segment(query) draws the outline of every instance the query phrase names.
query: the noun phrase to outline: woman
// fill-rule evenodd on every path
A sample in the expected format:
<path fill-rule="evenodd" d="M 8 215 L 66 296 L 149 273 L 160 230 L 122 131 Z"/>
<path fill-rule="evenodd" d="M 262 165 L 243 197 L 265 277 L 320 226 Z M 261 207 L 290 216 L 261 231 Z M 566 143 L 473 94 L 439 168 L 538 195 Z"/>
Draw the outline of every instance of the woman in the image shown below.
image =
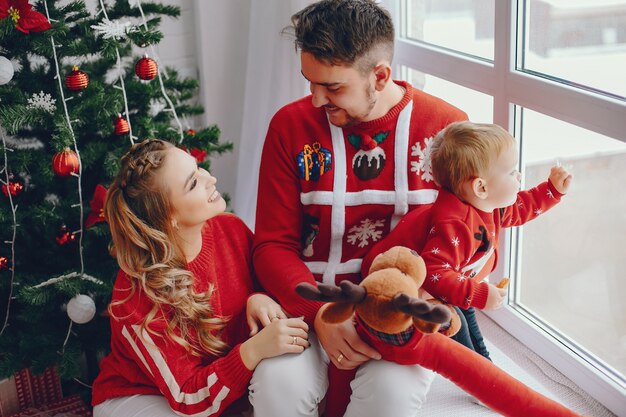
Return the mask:
<path fill-rule="evenodd" d="M 223 213 L 226 205 L 216 188 L 216 179 L 205 170 L 197 167 L 195 158 L 165 141 L 152 139 L 134 145 L 122 159 L 120 171 L 108 191 L 105 206 L 106 217 L 112 234 L 114 252 L 120 267 L 109 308 L 112 334 L 111 353 L 101 362 L 101 372 L 93 386 L 94 417 L 147 416 L 154 417 L 180 415 L 217 416 L 240 410 L 245 406 L 245 394 L 253 372 L 261 360 L 287 353 L 300 353 L 309 346 L 306 323 L 298 318 L 287 318 L 279 305 L 268 296 L 255 292 L 250 253 L 252 233 L 237 216 Z"/>

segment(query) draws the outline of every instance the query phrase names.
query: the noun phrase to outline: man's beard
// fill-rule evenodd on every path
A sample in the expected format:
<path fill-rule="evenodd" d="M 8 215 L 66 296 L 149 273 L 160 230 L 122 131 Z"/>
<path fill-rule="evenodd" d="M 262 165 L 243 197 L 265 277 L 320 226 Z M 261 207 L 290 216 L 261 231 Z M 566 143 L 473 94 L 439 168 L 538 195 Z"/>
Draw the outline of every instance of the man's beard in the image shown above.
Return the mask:
<path fill-rule="evenodd" d="M 359 115 L 352 115 L 348 113 L 344 110 L 346 117 L 346 121 L 336 126 L 344 128 L 357 125 L 363 122 L 372 111 L 377 101 L 375 95 L 375 91 L 373 87 L 368 84 L 365 89 L 366 96 L 365 99 L 367 101 L 368 105 L 367 109 L 363 113 Z"/>

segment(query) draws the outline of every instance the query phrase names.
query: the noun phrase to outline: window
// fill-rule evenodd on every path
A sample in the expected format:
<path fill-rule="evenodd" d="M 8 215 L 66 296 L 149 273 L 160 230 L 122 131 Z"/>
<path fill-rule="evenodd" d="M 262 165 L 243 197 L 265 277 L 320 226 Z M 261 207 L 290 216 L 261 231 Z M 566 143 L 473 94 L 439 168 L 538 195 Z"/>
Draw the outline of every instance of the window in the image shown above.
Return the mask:
<path fill-rule="evenodd" d="M 502 242 L 500 263 L 494 275 L 512 277 L 508 307 L 489 314 L 499 324 L 542 356 L 591 395 L 618 415 L 626 408 L 626 308 L 623 300 L 626 292 L 626 116 L 626 0 L 388 0 L 384 3 L 393 14 L 399 28 L 394 61 L 401 75 L 415 86 L 444 99 L 465 110 L 473 121 L 497 123 L 509 129 L 520 143 L 520 164 L 526 189 L 544 180 L 557 159 L 572 169 L 575 179 L 568 196 L 549 213 L 515 230 L 509 230 Z"/>

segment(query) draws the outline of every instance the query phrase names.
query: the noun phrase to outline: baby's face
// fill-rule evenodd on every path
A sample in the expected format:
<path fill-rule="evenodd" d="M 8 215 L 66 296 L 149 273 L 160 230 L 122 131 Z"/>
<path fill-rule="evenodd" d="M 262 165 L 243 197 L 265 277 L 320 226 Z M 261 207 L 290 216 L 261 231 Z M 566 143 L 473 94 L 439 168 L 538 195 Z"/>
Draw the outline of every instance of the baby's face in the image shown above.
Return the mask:
<path fill-rule="evenodd" d="M 518 163 L 518 153 L 516 147 L 513 143 L 501 152 L 493 162 L 488 173 L 484 176 L 487 186 L 487 191 L 488 195 L 486 201 L 489 204 L 495 209 L 506 207 L 515 203 L 520 188 L 521 174 L 517 169 Z"/>

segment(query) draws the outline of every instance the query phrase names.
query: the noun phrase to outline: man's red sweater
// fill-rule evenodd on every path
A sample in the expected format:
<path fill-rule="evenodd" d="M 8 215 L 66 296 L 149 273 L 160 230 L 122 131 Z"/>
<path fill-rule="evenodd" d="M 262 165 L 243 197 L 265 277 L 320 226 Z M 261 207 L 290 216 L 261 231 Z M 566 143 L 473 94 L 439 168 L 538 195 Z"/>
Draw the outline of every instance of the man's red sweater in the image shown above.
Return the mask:
<path fill-rule="evenodd" d="M 270 124 L 262 153 L 258 193 L 254 253 L 255 270 L 262 286 L 279 301 L 283 308 L 294 316 L 302 315 L 311 326 L 321 303 L 303 300 L 294 292 L 297 283 L 320 281 L 336 284 L 345 278 L 359 283 L 361 260 L 376 241 L 381 240 L 410 209 L 433 202 L 437 194 L 437 187 L 433 181 L 427 158 L 433 135 L 453 121 L 468 119 L 466 114 L 442 100 L 415 89 L 409 83 L 394 81 L 405 89 L 404 98 L 383 117 L 343 129 L 330 125 L 323 108 L 314 108 L 309 95 L 278 110 Z"/>

